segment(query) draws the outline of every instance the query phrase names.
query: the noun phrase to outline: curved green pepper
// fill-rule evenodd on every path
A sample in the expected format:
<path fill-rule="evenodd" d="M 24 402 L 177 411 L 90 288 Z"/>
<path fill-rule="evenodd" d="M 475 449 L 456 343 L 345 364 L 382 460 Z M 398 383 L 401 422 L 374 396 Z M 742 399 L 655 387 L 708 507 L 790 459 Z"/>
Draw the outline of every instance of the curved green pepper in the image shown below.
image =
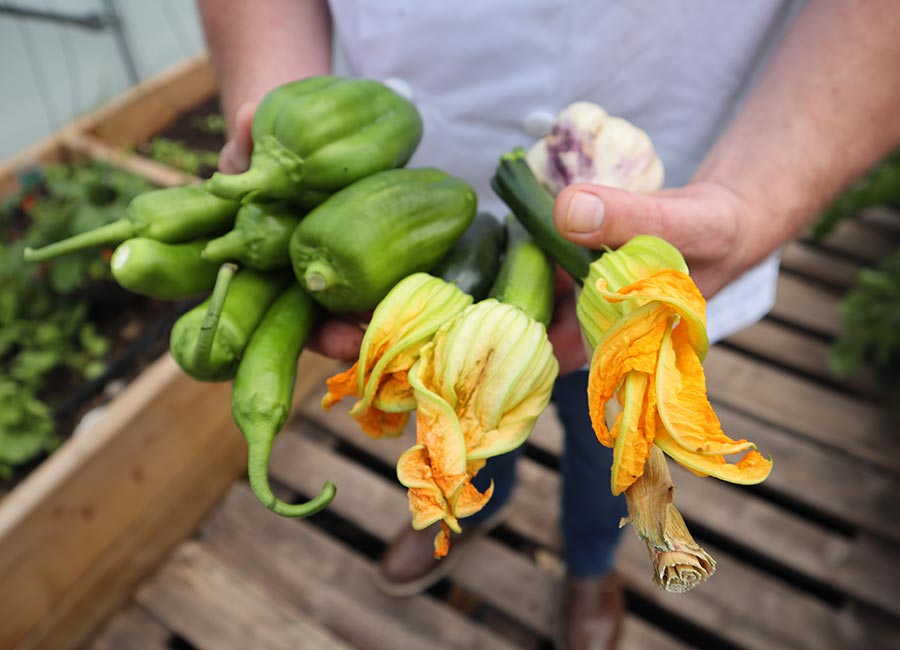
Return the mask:
<path fill-rule="evenodd" d="M 231 226 L 239 206 L 237 202 L 223 199 L 207 192 L 201 186 L 186 186 L 182 187 L 153 190 L 138 195 L 127 205 L 125 217 L 114 222 L 38 249 L 25 248 L 24 255 L 26 261 L 42 262 L 61 255 L 97 245 L 118 243 L 134 237 L 145 237 L 168 243 L 183 242 L 225 230 Z"/>
<path fill-rule="evenodd" d="M 201 258 L 201 251 L 206 244 L 206 240 L 179 244 L 169 244 L 146 238 L 131 238 L 120 244 L 115 250 L 110 260 L 112 274 L 120 286 L 132 292 L 163 300 L 179 300 L 207 293 L 213 289 L 220 265 Z"/>
<path fill-rule="evenodd" d="M 319 307 L 297 283 L 291 283 L 273 303 L 252 335 L 237 370 L 232 393 L 232 408 L 234 420 L 244 435 L 248 445 L 248 476 L 252 490 L 261 503 L 277 514 L 287 517 L 303 517 L 311 515 L 328 505 L 335 496 L 336 489 L 332 482 L 327 481 L 318 495 L 310 501 L 300 504 L 287 504 L 273 495 L 268 479 L 268 465 L 273 442 L 289 416 L 298 360 L 308 337 L 318 318 Z"/>
<path fill-rule="evenodd" d="M 219 264 L 229 261 L 237 262 L 247 267 L 259 270 L 267 270 L 290 267 L 291 263 L 288 251 L 288 246 L 292 233 L 302 218 L 297 209 L 282 204 L 249 203 L 239 208 L 235 221 L 234 229 L 222 236 L 207 243 L 201 254 L 204 259 Z"/>
<path fill-rule="evenodd" d="M 305 203 L 315 202 L 356 180 L 383 170 L 404 165 L 412 155 L 422 136 L 422 120 L 414 105 L 383 84 L 374 80 L 319 76 L 288 83 L 269 92 L 260 103 L 255 113 L 251 129 L 254 146 L 249 171 L 235 175 L 215 174 L 206 184 L 210 191 L 225 198 L 240 199 L 252 195 L 269 199 L 302 199 Z"/>
<path fill-rule="evenodd" d="M 201 381 L 224 381 L 233 378 L 242 355 L 253 332 L 269 307 L 290 280 L 289 275 L 267 273 L 246 269 L 237 272 L 234 264 L 224 264 L 220 269 L 213 293 L 206 301 L 182 315 L 173 326 L 170 338 L 170 351 L 174 359 L 189 376 Z"/>

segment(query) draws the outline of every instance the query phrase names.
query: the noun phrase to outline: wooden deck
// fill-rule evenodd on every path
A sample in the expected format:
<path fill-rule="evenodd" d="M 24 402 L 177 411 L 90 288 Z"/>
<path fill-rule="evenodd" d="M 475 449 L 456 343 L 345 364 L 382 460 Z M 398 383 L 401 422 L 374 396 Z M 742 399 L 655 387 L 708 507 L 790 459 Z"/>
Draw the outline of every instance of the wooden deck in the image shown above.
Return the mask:
<path fill-rule="evenodd" d="M 840 330 L 838 300 L 859 267 L 882 256 L 900 244 L 900 220 L 874 212 L 843 226 L 823 245 L 798 240 L 785 251 L 777 304 L 769 318 L 712 349 L 706 364 L 710 396 L 729 433 L 753 440 L 776 460 L 774 471 L 764 486 L 750 489 L 694 477 L 672 464 L 678 504 L 699 542 L 719 561 L 716 576 L 687 595 L 667 595 L 652 586 L 645 549 L 628 529 L 617 562 L 628 586 L 629 611 L 623 649 L 680 650 L 698 648 L 754 650 L 900 648 L 900 427 L 881 407 L 878 385 L 866 375 L 846 382 L 830 375 L 827 365 L 828 343 Z M 89 642 L 87 649 L 234 649 L 355 648 L 394 650 L 409 648 L 549 648 L 554 616 L 554 595 L 562 575 L 557 527 L 561 433 L 551 412 L 542 419 L 527 447 L 510 516 L 505 525 L 470 548 L 450 577 L 422 596 L 396 600 L 379 594 L 371 580 L 374 563 L 388 540 L 408 519 L 405 491 L 396 481 L 392 464 L 410 440 L 370 441 L 343 412 L 321 413 L 316 392 L 308 396 L 277 443 L 270 473 L 284 496 L 312 495 L 328 477 L 339 485 L 338 497 L 324 513 L 303 521 L 281 519 L 260 508 L 244 482 L 236 483 L 191 539 L 182 543 L 164 564 L 138 587 L 130 603 Z M 310 372 L 328 375 L 334 364 L 320 359 Z"/>

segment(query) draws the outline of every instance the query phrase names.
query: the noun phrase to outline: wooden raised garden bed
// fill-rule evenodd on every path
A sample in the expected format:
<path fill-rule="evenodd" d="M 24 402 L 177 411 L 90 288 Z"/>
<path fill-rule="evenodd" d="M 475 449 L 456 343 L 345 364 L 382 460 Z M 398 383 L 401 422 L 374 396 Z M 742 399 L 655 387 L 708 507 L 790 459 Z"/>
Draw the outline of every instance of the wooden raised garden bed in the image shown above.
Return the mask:
<path fill-rule="evenodd" d="M 4 588 L 0 594 L 0 648 L 66 648 L 78 646 L 93 628 L 126 600 L 134 585 L 158 563 L 175 543 L 191 532 L 210 506 L 215 503 L 240 472 L 245 462 L 243 440 L 231 421 L 228 384 L 202 384 L 187 378 L 166 353 L 150 364 L 107 407 L 95 424 L 69 439 L 0 501 L 0 575 L 4 575 Z M 0 166 L 0 197 L 11 196 L 27 169 L 76 160 L 104 160 L 146 178 L 158 186 L 180 185 L 197 179 L 153 161 L 127 153 L 130 144 L 164 129 L 182 113 L 214 96 L 214 84 L 204 57 L 198 57 L 138 86 Z M 164 351 L 167 331 L 155 333 L 162 341 Z"/>

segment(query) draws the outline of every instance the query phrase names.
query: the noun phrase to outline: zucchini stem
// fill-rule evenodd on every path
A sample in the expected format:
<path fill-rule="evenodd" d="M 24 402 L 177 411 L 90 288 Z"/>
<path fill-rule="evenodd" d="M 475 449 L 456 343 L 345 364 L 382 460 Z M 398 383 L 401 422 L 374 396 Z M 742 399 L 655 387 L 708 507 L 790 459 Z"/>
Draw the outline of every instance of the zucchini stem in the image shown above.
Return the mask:
<path fill-rule="evenodd" d="M 500 162 L 490 184 L 496 193 L 506 204 L 538 244 L 542 248 L 581 286 L 588 274 L 591 262 L 602 254 L 571 242 L 563 237 L 555 227 L 553 216 L 554 197 L 539 182 L 528 165 L 523 148 L 518 148 L 501 156 Z"/>

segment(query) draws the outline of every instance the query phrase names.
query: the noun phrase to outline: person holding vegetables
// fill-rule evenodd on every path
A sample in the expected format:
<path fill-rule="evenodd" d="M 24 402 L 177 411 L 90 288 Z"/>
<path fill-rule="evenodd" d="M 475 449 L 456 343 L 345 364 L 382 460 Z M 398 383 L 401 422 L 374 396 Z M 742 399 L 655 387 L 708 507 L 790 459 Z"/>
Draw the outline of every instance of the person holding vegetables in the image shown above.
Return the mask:
<path fill-rule="evenodd" d="M 681 250 L 708 304 L 709 338 L 716 341 L 760 319 L 773 304 L 778 250 L 847 185 L 900 143 L 900 80 L 894 63 L 900 59 L 900 6 L 891 0 L 760 1 L 755 3 L 522 0 L 454 4 L 437 0 L 266 0 L 197 0 L 231 137 L 221 153 L 220 170 L 231 173 L 246 169 L 251 149 L 250 124 L 257 101 L 271 88 L 291 80 L 331 72 L 336 51 L 351 75 L 380 79 L 414 102 L 422 115 L 425 135 L 409 166 L 433 165 L 467 180 L 478 191 L 479 207 L 501 216 L 506 212 L 488 186 L 499 155 L 543 135 L 556 113 L 576 100 L 593 101 L 648 132 L 666 169 L 667 189 L 645 195 L 589 183 L 565 187 L 555 199 L 555 222 L 561 233 L 573 242 L 594 248 L 620 246 L 637 234 L 659 235 Z M 623 503 L 609 495 L 610 450 L 595 443 L 585 404 L 586 359 L 575 314 L 572 284 L 560 279 L 556 310 L 549 334 L 562 372 L 553 394 L 566 431 L 563 462 L 562 528 L 568 577 L 561 598 L 560 641 L 567 649 L 615 647 L 621 630 L 622 592 L 612 567 Z M 400 534 L 381 561 L 379 583 L 393 594 L 413 593 L 437 581 L 465 544 L 458 538 L 443 566 L 433 559 L 433 531 L 406 531 Z M 494 497 L 463 534 L 470 537 L 492 526 L 514 483 L 514 455 L 495 457 L 476 478 L 495 481 Z M 356 359 L 363 330 L 348 321 L 331 319 L 318 327 L 312 343 L 320 352 L 346 361 Z"/>

